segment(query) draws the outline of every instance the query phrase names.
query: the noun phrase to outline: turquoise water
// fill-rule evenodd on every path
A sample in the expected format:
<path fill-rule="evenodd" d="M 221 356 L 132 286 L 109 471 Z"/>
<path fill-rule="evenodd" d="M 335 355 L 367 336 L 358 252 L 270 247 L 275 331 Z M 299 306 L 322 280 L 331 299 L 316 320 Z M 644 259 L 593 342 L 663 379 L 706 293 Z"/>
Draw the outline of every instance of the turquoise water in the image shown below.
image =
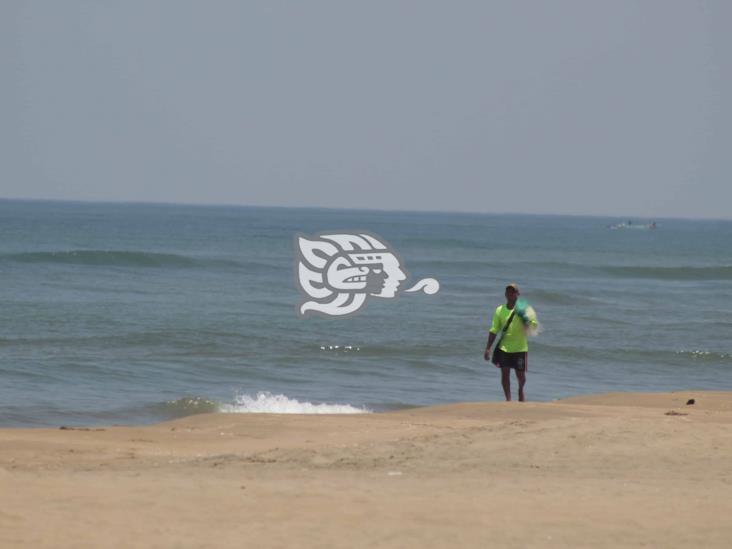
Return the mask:
<path fill-rule="evenodd" d="M 2 200 L 0 212 L 0 426 L 146 423 L 203 411 L 377 411 L 448 402 L 503 399 L 497 371 L 482 360 L 487 328 L 507 282 L 516 281 L 538 314 L 544 331 L 531 340 L 527 395 L 530 400 L 548 400 L 579 394 L 621 390 L 732 389 L 732 221 L 658 220 L 657 230 L 611 230 L 607 227 L 627 220 L 612 218 L 391 212 L 306 209 L 14 201 Z M 294 283 L 293 235 L 331 230 L 365 230 L 382 236 L 399 252 L 411 277 L 403 287 L 429 276 L 441 281 L 438 295 L 404 294 L 395 299 L 372 298 L 363 312 L 347 318 L 299 317 L 294 313 L 301 297 Z"/>

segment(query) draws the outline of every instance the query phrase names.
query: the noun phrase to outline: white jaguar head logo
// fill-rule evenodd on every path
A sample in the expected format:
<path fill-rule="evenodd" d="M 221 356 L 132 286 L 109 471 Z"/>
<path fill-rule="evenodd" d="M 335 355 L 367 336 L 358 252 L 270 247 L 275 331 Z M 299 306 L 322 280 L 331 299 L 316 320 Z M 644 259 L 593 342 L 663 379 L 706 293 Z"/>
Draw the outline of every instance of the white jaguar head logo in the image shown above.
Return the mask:
<path fill-rule="evenodd" d="M 396 252 L 381 239 L 373 235 L 361 232 L 357 234 L 344 233 L 334 234 L 321 234 L 315 237 L 296 235 L 296 248 L 299 252 L 296 277 L 301 290 L 310 298 L 300 305 L 298 311 L 300 315 L 313 312 L 331 316 L 344 316 L 358 311 L 365 303 L 368 296 L 391 298 L 396 296 L 401 283 L 408 277 Z M 416 291 L 427 285 L 426 293 L 435 293 L 439 288 L 439 283 L 433 279 L 426 279 L 407 291 Z"/>

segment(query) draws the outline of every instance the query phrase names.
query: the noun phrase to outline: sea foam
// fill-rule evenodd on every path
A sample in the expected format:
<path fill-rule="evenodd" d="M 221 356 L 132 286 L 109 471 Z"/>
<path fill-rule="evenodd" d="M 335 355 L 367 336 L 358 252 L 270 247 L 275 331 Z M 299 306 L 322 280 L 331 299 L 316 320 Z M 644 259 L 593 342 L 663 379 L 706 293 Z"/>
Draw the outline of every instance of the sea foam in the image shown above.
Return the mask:
<path fill-rule="evenodd" d="M 236 396 L 234 404 L 221 406 L 219 411 L 227 413 L 260 413 L 283 414 L 353 414 L 372 413 L 367 408 L 359 408 L 346 404 L 315 404 L 308 402 L 301 402 L 281 394 L 274 395 L 268 392 L 259 392 L 253 397 L 244 393 Z"/>

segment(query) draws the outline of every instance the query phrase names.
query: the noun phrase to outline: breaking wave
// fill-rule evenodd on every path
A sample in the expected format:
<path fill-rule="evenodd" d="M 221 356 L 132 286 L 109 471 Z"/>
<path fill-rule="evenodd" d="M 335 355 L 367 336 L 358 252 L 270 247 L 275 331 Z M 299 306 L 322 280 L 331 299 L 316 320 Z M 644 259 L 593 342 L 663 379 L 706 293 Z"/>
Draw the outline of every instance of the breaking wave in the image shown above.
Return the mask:
<path fill-rule="evenodd" d="M 184 397 L 174 400 L 168 401 L 161 405 L 157 405 L 153 406 L 153 411 L 163 413 L 167 416 L 174 418 L 204 413 L 213 413 L 219 411 L 220 405 L 212 400 L 200 397 Z"/>
<path fill-rule="evenodd" d="M 308 402 L 301 402 L 281 394 L 274 395 L 268 392 L 258 392 L 254 397 L 245 394 L 237 395 L 234 404 L 220 406 L 219 411 L 229 413 L 260 413 L 283 414 L 354 414 L 371 413 L 369 409 L 355 407 L 347 404 L 315 404 Z"/>

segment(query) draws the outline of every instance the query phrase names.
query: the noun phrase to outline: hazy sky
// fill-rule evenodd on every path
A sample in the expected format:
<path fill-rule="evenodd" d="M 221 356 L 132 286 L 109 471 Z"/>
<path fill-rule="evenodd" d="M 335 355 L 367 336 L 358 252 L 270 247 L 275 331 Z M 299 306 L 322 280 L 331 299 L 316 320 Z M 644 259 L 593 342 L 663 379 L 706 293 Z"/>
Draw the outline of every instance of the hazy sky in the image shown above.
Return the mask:
<path fill-rule="evenodd" d="M 668 216 L 732 218 L 732 2 L 588 0 L 516 1 L 333 1 L 4 0 L 0 1 L 0 197 L 504 212 L 603 214 L 649 218 Z"/>

